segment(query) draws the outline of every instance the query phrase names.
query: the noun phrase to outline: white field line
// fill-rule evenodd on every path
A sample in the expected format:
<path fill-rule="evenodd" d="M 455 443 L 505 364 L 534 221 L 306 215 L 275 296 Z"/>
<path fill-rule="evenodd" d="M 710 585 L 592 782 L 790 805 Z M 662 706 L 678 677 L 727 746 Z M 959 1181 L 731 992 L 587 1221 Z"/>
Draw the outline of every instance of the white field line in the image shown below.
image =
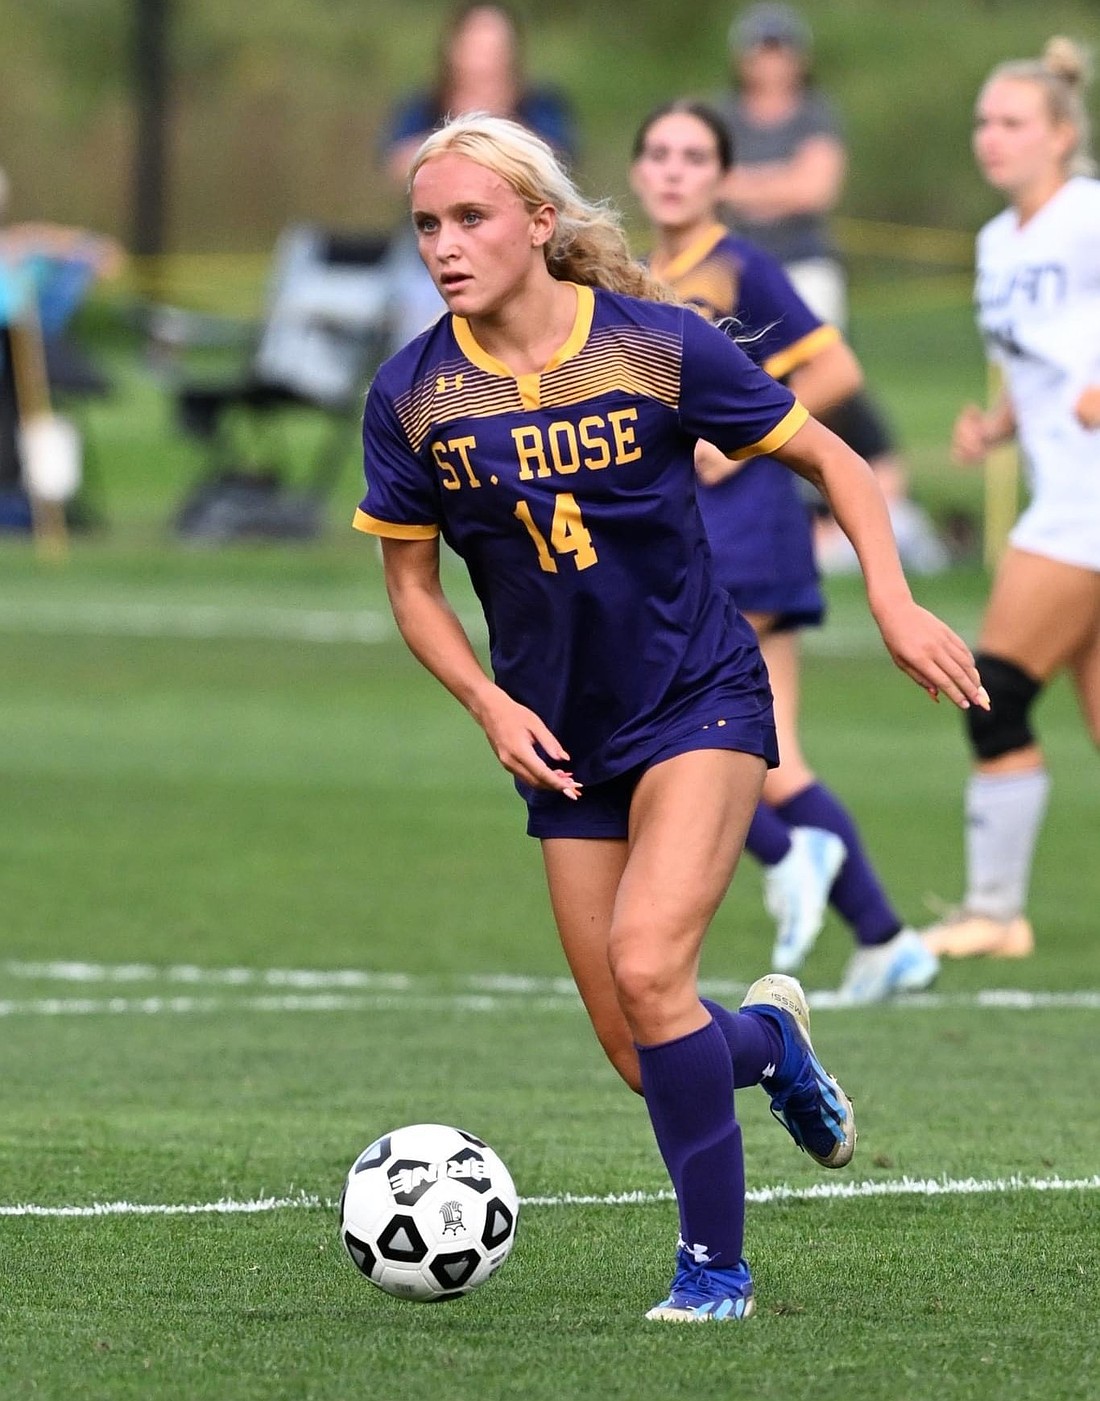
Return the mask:
<path fill-rule="evenodd" d="M 800 1189 L 785 1183 L 749 1190 L 745 1196 L 752 1205 L 797 1201 L 861 1200 L 884 1197 L 937 1197 L 1039 1192 L 1093 1191 L 1100 1189 L 1100 1174 L 1080 1179 L 1013 1177 L 989 1179 L 964 1178 L 869 1180 L 842 1184 L 822 1183 Z M 226 1198 L 204 1203 L 139 1203 L 120 1201 L 51 1206 L 30 1203 L 0 1204 L 0 1217 L 97 1218 L 116 1216 L 172 1216 L 257 1214 L 289 1209 L 336 1210 L 337 1201 L 314 1194 L 300 1192 L 281 1197 L 272 1196 L 241 1200 Z M 668 1189 L 653 1191 L 637 1190 L 600 1195 L 565 1193 L 520 1197 L 520 1204 L 527 1207 L 554 1208 L 585 1206 L 625 1206 L 654 1204 L 673 1200 L 673 1193 Z"/>
<path fill-rule="evenodd" d="M 24 599 L 0 604 L 0 630 L 8 633 L 37 635 L 48 634 L 149 637 L 188 637 L 196 639 L 258 638 L 329 643 L 341 642 L 380 643 L 397 635 L 390 615 L 370 610 L 301 609 L 254 605 L 71 601 L 56 603 Z"/>
<path fill-rule="evenodd" d="M 395 1011 L 425 1013 L 457 1011 L 484 1014 L 523 1009 L 523 1013 L 571 1011 L 574 1005 L 564 999 L 539 998 L 520 1001 L 484 995 L 454 993 L 397 995 L 393 994 L 346 995 L 337 993 L 273 995 L 232 998 L 207 997 L 76 998 L 0 999 L 0 1018 L 21 1016 L 160 1015 L 180 1015 L 231 1012 L 287 1013 L 374 1012 Z"/>
<path fill-rule="evenodd" d="M 46 1017 L 187 1015 L 227 1013 L 436 1013 L 463 1012 L 478 1015 L 501 1013 L 561 1013 L 581 1010 L 579 999 L 559 997 L 509 998 L 479 993 L 451 993 L 371 994 L 354 995 L 334 993 L 247 996 L 238 998 L 210 996 L 0 999 L 0 1019 L 14 1017 Z M 890 1003 L 891 1012 L 947 1009 L 1032 1011 L 1052 1008 L 1095 1010 L 1100 1007 L 1100 993 L 1029 993 L 1006 990 L 1001 992 L 901 998 Z M 813 1010 L 843 1010 L 851 1006 L 828 992 L 808 995 Z"/>
<path fill-rule="evenodd" d="M 389 614 L 384 611 L 290 608 L 259 604 L 217 604 L 76 599 L 61 601 L 20 599 L 0 601 L 0 632 L 18 635 L 84 635 L 159 638 L 184 637 L 199 640 L 255 638 L 320 643 L 380 643 L 396 638 L 396 629 Z M 851 657 L 885 654 L 877 632 L 868 619 L 867 623 L 835 624 L 805 633 L 806 650 L 812 653 Z M 463 624 L 477 636 L 485 629 L 480 613 L 462 613 Z"/>
<path fill-rule="evenodd" d="M 0 999 L 0 1017 L 24 1015 L 161 1014 L 209 1013 L 228 1009 L 263 1012 L 456 1011 L 487 1013 L 515 1010 L 568 1011 L 580 1008 L 575 988 L 570 978 L 503 974 L 477 974 L 446 980 L 428 975 L 354 969 L 212 968 L 186 964 L 160 966 L 144 963 L 107 964 L 78 961 L 33 962 L 13 960 L 0 964 L 0 977 L 37 982 L 56 982 L 90 988 L 120 988 L 149 995 Z M 932 993 L 910 994 L 890 1004 L 896 1010 L 971 1009 L 1029 1011 L 1048 1009 L 1100 1010 L 1100 990 L 1056 991 L 986 989 L 971 993 L 947 994 Z M 701 985 L 705 994 L 739 999 L 746 984 L 710 979 Z M 849 1006 L 833 989 L 808 993 L 814 1010 L 839 1010 Z"/>
<path fill-rule="evenodd" d="M 167 982 L 171 984 L 243 987 L 399 991 L 412 990 L 416 976 L 403 973 L 383 973 L 357 969 L 326 970 L 234 967 L 208 968 L 185 964 L 163 966 L 146 963 L 107 964 L 72 961 L 34 962 L 13 960 L 0 964 L 0 972 L 12 978 L 85 984 L 108 983 L 125 984 Z"/>

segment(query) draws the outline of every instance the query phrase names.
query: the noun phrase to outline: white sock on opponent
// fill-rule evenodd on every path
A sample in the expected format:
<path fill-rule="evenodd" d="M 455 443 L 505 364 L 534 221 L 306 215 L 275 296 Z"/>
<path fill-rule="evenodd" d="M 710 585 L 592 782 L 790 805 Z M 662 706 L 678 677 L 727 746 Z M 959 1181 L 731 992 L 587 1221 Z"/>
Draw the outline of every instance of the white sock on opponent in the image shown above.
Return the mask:
<path fill-rule="evenodd" d="M 1045 815 L 1051 779 L 1044 767 L 1016 773 L 996 774 L 972 773 L 966 790 L 966 840 L 967 886 L 964 906 L 967 911 L 1000 920 L 1011 919 L 1025 911 L 1036 842 Z"/>

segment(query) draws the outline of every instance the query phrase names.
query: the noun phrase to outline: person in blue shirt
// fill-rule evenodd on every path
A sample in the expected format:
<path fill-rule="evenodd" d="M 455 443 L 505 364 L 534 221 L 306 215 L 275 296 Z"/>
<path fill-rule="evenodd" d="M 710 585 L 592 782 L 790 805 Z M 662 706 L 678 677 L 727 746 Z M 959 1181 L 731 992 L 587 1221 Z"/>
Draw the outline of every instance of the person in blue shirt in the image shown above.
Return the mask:
<path fill-rule="evenodd" d="M 109 382 L 70 341 L 65 330 L 95 280 L 117 276 L 125 262 L 124 250 L 114 239 L 85 229 L 42 221 L 6 222 L 9 185 L 4 171 L 0 168 L 0 530 L 32 528 L 31 503 L 23 481 L 24 469 L 19 439 L 19 410 L 14 359 L 16 327 L 33 343 L 40 343 L 49 390 L 104 393 Z"/>
<path fill-rule="evenodd" d="M 396 104 L 389 117 L 384 138 L 384 154 L 390 174 L 403 187 L 413 157 L 426 136 L 450 117 L 475 110 L 516 119 L 547 141 L 562 158 L 571 159 L 576 155 L 575 119 L 567 98 L 557 86 L 529 81 L 525 71 L 522 34 L 518 17 L 507 4 L 474 0 L 453 11 L 441 39 L 436 73 L 431 84 L 407 95 Z"/>
<path fill-rule="evenodd" d="M 739 1012 L 699 999 L 697 972 L 703 937 L 731 879 L 766 771 L 777 759 L 770 691 L 755 635 L 715 577 L 695 490 L 694 446 L 701 437 L 734 457 L 771 452 L 822 487 L 864 561 L 870 606 L 894 661 L 923 688 L 965 707 L 985 700 L 969 649 L 948 627 L 913 601 L 896 555 L 884 502 L 869 468 L 721 332 L 667 294 L 631 257 L 618 222 L 606 208 L 584 200 L 548 145 L 515 122 L 474 114 L 454 120 L 425 140 L 412 166 L 411 209 L 421 255 L 450 311 L 381 366 L 367 397 L 363 423 L 365 490 L 354 524 L 381 539 L 385 581 L 396 623 L 409 649 L 470 713 L 527 802 L 529 832 L 539 839 L 561 945 L 598 1038 L 621 1077 L 642 1095 L 677 1197 L 680 1233 L 672 1288 L 648 1318 L 702 1322 L 744 1319 L 754 1310 L 752 1277 L 744 1258 L 744 1164 L 733 1089 L 761 1083 L 795 1142 L 827 1168 L 845 1166 L 855 1149 L 855 1124 L 849 1099 L 812 1052 L 806 999 L 796 979 L 770 973 L 751 985 Z M 491 676 L 448 601 L 439 575 L 441 539 L 463 559 L 485 612 Z"/>
<path fill-rule="evenodd" d="M 765 779 L 763 800 L 749 828 L 746 847 L 765 866 L 765 900 L 778 925 L 771 966 L 779 972 L 797 972 L 814 944 L 830 902 L 850 927 L 857 945 L 839 990 L 847 1000 L 865 1002 L 929 986 L 938 973 L 938 960 L 897 914 L 868 859 L 854 818 L 833 791 L 819 780 L 803 756 L 799 738 L 800 632 L 823 621 L 825 605 L 815 562 L 811 519 L 794 476 L 777 461 L 763 456 L 734 465 L 717 452 L 699 453 L 700 503 L 719 582 L 729 589 L 757 633 L 772 684 L 782 764 Z M 824 324 L 805 303 L 776 259 L 747 239 L 730 233 L 718 219 L 720 192 L 734 158 L 731 138 L 719 114 L 706 104 L 682 100 L 660 107 L 642 121 L 633 143 L 632 184 L 652 227 L 655 243 L 648 265 L 678 296 L 710 319 L 733 318 L 733 331 L 748 354 L 772 375 L 786 380 L 811 412 L 822 414 L 859 387 L 862 372 L 836 326 Z"/>
<path fill-rule="evenodd" d="M 509 5 L 492 0 L 475 0 L 459 5 L 449 16 L 440 40 L 436 70 L 431 82 L 397 101 L 386 122 L 381 143 L 381 160 L 392 183 L 405 192 L 412 159 L 425 137 L 450 117 L 476 111 L 511 118 L 538 134 L 565 160 L 574 160 L 578 148 L 573 109 L 565 93 L 555 85 L 532 81 L 526 71 L 523 31 L 519 17 Z M 405 225 L 392 248 L 393 287 L 392 336 L 394 349 L 403 345 L 445 309 L 422 264 Z"/>

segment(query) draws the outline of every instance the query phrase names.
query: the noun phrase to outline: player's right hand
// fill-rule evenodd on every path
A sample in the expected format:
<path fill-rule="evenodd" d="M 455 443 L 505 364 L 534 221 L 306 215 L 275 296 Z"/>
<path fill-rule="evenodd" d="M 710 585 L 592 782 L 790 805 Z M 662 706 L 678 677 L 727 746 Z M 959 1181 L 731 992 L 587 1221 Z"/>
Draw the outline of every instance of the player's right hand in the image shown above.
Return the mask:
<path fill-rule="evenodd" d="M 876 610 L 875 617 L 886 645 L 896 665 L 914 681 L 935 701 L 942 693 L 959 708 L 966 711 L 972 704 L 984 710 L 990 710 L 990 699 L 984 687 L 970 648 L 945 622 L 910 598 L 891 604 L 890 608 Z"/>
<path fill-rule="evenodd" d="M 557 791 L 574 800 L 581 796 L 582 787 L 569 770 L 551 766 L 556 760 L 568 764 L 569 755 L 544 723 L 533 711 L 519 704 L 498 687 L 493 687 L 489 697 L 480 705 L 478 718 L 499 761 L 511 774 L 530 786 Z M 546 755 L 550 763 L 543 759 L 542 754 Z"/>
<path fill-rule="evenodd" d="M 990 446 L 987 433 L 986 416 L 980 407 L 972 403 L 966 405 L 960 413 L 955 423 L 952 437 L 951 450 L 953 460 L 962 465 L 979 465 L 984 461 Z"/>
<path fill-rule="evenodd" d="M 1100 385 L 1093 384 L 1086 387 L 1079 396 L 1074 407 L 1074 413 L 1077 420 L 1084 428 L 1091 431 L 1100 428 Z"/>

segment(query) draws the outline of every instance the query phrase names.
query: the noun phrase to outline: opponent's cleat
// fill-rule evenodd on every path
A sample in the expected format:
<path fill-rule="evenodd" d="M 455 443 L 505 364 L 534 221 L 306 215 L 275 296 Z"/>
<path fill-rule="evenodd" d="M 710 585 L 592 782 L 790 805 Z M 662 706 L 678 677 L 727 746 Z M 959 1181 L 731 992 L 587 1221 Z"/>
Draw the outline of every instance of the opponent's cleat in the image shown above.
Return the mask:
<path fill-rule="evenodd" d="M 814 1053 L 809 1034 L 809 1008 L 801 985 L 792 977 L 772 973 L 753 982 L 741 1005 L 741 1010 L 767 1016 L 781 1029 L 785 1055 L 775 1073 L 760 1082 L 771 1100 L 771 1110 L 799 1146 L 825 1168 L 841 1168 L 851 1160 L 857 1143 L 853 1106 L 835 1079 L 826 1072 Z"/>
<path fill-rule="evenodd" d="M 781 972 L 792 972 L 800 968 L 821 930 L 827 909 L 829 892 L 846 857 L 847 850 L 842 839 L 834 833 L 814 827 L 795 827 L 790 832 L 791 848 L 781 861 L 764 871 L 764 904 L 778 926 L 771 960 L 773 968 Z"/>
<path fill-rule="evenodd" d="M 733 1269 L 715 1269 L 696 1263 L 690 1254 L 682 1248 L 677 1251 L 677 1265 L 668 1296 L 648 1311 L 645 1316 L 649 1320 L 681 1322 L 737 1321 L 750 1317 L 755 1311 L 753 1284 L 747 1262 L 743 1259 Z"/>
<path fill-rule="evenodd" d="M 1031 955 L 1034 949 L 1034 937 L 1031 923 L 1022 915 L 1007 919 L 998 919 L 962 910 L 949 915 L 923 931 L 921 937 L 927 949 L 935 955 L 954 958 L 985 956 L 1000 958 L 1022 958 Z"/>
<path fill-rule="evenodd" d="M 930 987 L 939 973 L 939 960 L 916 931 L 906 927 L 882 945 L 858 948 L 851 956 L 838 992 L 840 998 L 851 1004 L 864 1004 L 884 1001 L 896 993 L 919 991 Z"/>

